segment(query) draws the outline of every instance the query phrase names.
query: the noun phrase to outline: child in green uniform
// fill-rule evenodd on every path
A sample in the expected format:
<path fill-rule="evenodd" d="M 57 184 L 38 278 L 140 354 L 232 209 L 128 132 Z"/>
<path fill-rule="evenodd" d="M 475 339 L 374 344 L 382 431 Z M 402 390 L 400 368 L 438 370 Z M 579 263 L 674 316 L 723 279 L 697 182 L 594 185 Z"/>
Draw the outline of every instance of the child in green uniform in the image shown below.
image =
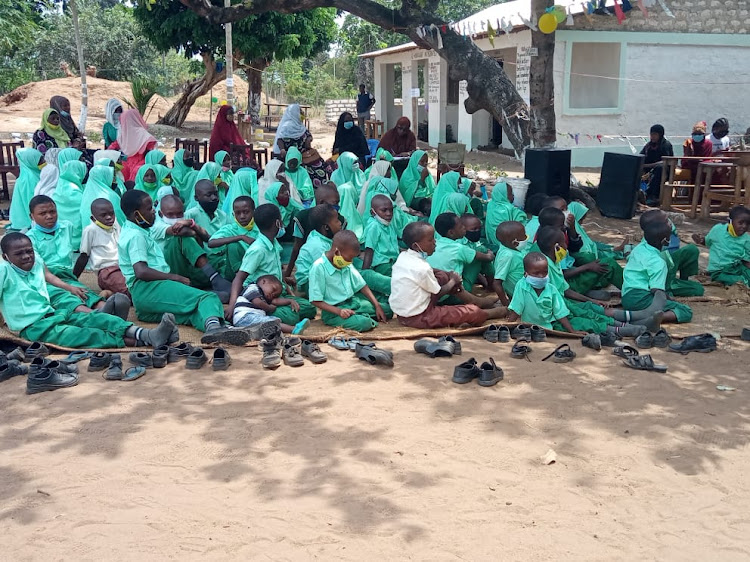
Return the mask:
<path fill-rule="evenodd" d="M 516 208 L 513 204 L 514 199 L 511 187 L 503 179 L 493 187 L 491 198 L 487 206 L 487 211 L 485 221 L 485 227 L 486 237 L 489 247 L 493 250 L 499 246 L 499 242 L 496 238 L 496 229 L 502 222 L 511 221 L 515 221 L 526 224 L 527 220 L 526 214 L 520 209 Z"/>
<path fill-rule="evenodd" d="M 210 238 L 208 242 L 208 248 L 212 250 L 211 255 L 216 257 L 216 262 L 223 265 L 220 272 L 226 279 L 233 279 L 239 269 L 246 250 L 260 234 L 255 225 L 254 216 L 255 205 L 251 197 L 244 195 L 240 195 L 233 200 L 232 207 L 233 216 L 228 223 L 217 230 Z"/>
<path fill-rule="evenodd" d="M 483 231 L 483 226 L 481 221 L 476 214 L 466 213 L 460 216 L 460 218 L 466 230 L 465 237 L 459 240 L 459 242 L 481 254 L 485 254 L 489 252 L 488 248 L 481 242 Z M 464 267 L 463 277 L 470 291 L 477 282 L 490 291 L 492 287 L 494 272 L 493 262 L 484 262 L 476 260 Z"/>
<path fill-rule="evenodd" d="M 525 248 L 528 243 L 523 223 L 516 221 L 507 221 L 500 224 L 496 230 L 496 236 L 500 244 L 494 263 L 494 272 L 493 289 L 503 305 L 508 306 L 517 284 L 524 275 L 523 257 Z"/>
<path fill-rule="evenodd" d="M 295 276 L 298 293 L 305 296 L 308 292 L 308 285 L 310 269 L 313 263 L 331 248 L 333 236 L 342 229 L 342 224 L 339 218 L 338 211 L 328 204 L 318 205 L 312 208 L 309 217 L 309 228 L 313 229 L 309 234 L 299 253 L 296 264 L 296 271 Z"/>
<path fill-rule="evenodd" d="M 523 257 L 524 277 L 516 284 L 512 299 L 508 307 L 508 321 L 514 322 L 520 319 L 524 322 L 537 325 L 547 329 L 552 329 L 557 326 L 565 331 L 584 336 L 586 332 L 576 331 L 573 327 L 569 318 L 570 312 L 564 299 L 555 285 L 549 282 L 548 262 L 545 256 L 538 252 L 532 252 Z"/>
<path fill-rule="evenodd" d="M 217 188 L 210 180 L 199 180 L 195 185 L 195 199 L 198 204 L 189 209 L 185 213 L 185 218 L 194 220 L 197 224 L 207 232 L 209 237 L 213 235 L 216 231 L 227 223 L 227 215 L 219 208 L 219 196 Z"/>
<path fill-rule="evenodd" d="M 282 274 L 280 254 L 281 246 L 276 240 L 282 232 L 281 214 L 276 206 L 272 204 L 263 204 L 256 208 L 254 218 L 260 234 L 247 250 L 232 284 L 228 310 L 233 310 L 238 297 L 243 291 L 246 280 L 251 279 L 257 279 L 264 275 L 273 275 L 280 279 Z M 284 324 L 295 325 L 303 318 L 314 319 L 317 310 L 307 300 L 289 295 L 284 290 L 283 297 L 287 297 L 291 300 L 291 304 L 277 307 L 274 313 Z"/>
<path fill-rule="evenodd" d="M 185 217 L 182 201 L 176 195 L 167 195 L 162 199 L 156 219 L 148 234 L 158 243 L 171 272 L 189 278 L 191 286 L 201 289 L 213 291 L 220 295 L 220 299 L 226 302 L 231 288 L 231 282 L 221 276 L 215 267 L 219 265 L 206 250 L 203 245 L 210 239 L 208 233 L 195 221 Z"/>
<path fill-rule="evenodd" d="M 730 210 L 728 224 L 718 224 L 713 227 L 705 238 L 696 237 L 709 248 L 709 256 L 708 271 L 713 281 L 717 281 L 727 285 L 742 283 L 750 287 L 750 235 L 747 231 L 750 224 L 750 209 L 743 206 L 736 206 Z"/>
<path fill-rule="evenodd" d="M 462 277 L 462 284 L 465 290 L 470 292 L 474 283 L 469 284 L 464 276 L 464 267 L 475 262 L 484 263 L 491 263 L 494 259 L 494 254 L 490 251 L 486 253 L 480 253 L 460 241 L 465 238 L 466 228 L 463 222 L 457 214 L 450 212 L 446 212 L 436 216 L 434 226 L 437 233 L 436 248 L 433 254 L 427 258 L 428 264 L 434 268 L 449 272 L 453 271 Z"/>
<path fill-rule="evenodd" d="M 624 253 L 626 245 L 630 239 L 626 237 L 618 246 L 613 246 L 599 241 L 593 240 L 588 234 L 582 224 L 589 212 L 589 208 L 578 201 L 572 201 L 566 206 L 575 219 L 575 228 L 582 238 L 583 246 L 580 253 L 591 254 L 596 260 L 601 256 L 610 257 L 614 259 L 624 259 L 625 255 Z"/>
<path fill-rule="evenodd" d="M 309 292 L 311 303 L 322 310 L 321 317 L 325 324 L 361 332 L 369 331 L 377 327 L 378 322 L 385 322 L 393 316 L 386 301 L 379 302 L 362 277 L 352 264 L 360 249 L 359 241 L 352 231 L 340 231 L 333 238 L 331 248 L 311 266 L 309 280 Z"/>
<path fill-rule="evenodd" d="M 215 294 L 192 287 L 187 277 L 171 273 L 160 246 L 149 234 L 149 229 L 153 226 L 156 217 L 151 198 L 141 190 L 129 190 L 123 196 L 121 202 L 122 209 L 128 219 L 122 229 L 118 244 L 120 268 L 128 285 L 138 318 L 144 321 L 154 321 L 167 311 L 173 313 L 178 324 L 189 324 L 204 332 L 202 343 L 244 343 L 249 340 L 249 336 L 222 326 L 224 313 L 220 300 Z"/>
<path fill-rule="evenodd" d="M 179 336 L 172 314 L 164 314 L 158 327 L 153 329 L 143 329 L 115 316 L 96 312 L 88 314 L 52 307 L 47 289 L 46 271 L 42 262 L 35 259 L 35 253 L 30 240 L 26 235 L 16 232 L 4 236 L 0 243 L 4 261 L 0 265 L 0 311 L 10 329 L 29 341 L 44 342 L 71 348 L 115 348 L 140 345 L 156 347 L 177 341 Z"/>
<path fill-rule="evenodd" d="M 370 211 L 371 215 L 366 224 L 364 234 L 364 253 L 362 270 L 372 269 L 381 274 L 390 277 L 393 265 L 398 257 L 400 251 L 398 241 L 400 234 L 396 231 L 395 226 L 392 222 L 393 216 L 393 205 L 389 197 L 379 194 L 372 198 Z"/>
<path fill-rule="evenodd" d="M 668 222 L 659 220 L 648 222 L 644 230 L 644 238 L 632 251 L 625 268 L 622 301 L 623 306 L 632 310 L 639 310 L 654 306 L 657 301 L 665 299 L 668 279 L 668 266 L 665 260 L 665 254 L 661 249 L 668 244 L 671 233 L 671 228 Z M 663 321 L 684 323 L 692 321 L 692 309 L 687 305 L 670 300 L 666 300 L 662 307 L 664 311 Z"/>
<path fill-rule="evenodd" d="M 539 228 L 539 222 L 538 217 L 539 213 L 543 207 L 544 203 L 548 196 L 542 193 L 535 193 L 526 199 L 524 208 L 525 212 L 531 216 L 525 224 L 525 229 L 528 239 L 532 241 L 536 239 L 536 235 Z M 528 251 L 532 251 L 530 247 Z"/>

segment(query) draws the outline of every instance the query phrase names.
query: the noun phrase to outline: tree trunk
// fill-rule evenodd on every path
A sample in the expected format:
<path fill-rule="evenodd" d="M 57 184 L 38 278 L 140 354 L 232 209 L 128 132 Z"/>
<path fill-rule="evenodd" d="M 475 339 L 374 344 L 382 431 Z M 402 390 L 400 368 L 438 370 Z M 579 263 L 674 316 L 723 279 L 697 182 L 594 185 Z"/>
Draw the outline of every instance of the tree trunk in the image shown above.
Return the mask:
<path fill-rule="evenodd" d="M 554 146 L 556 142 L 556 119 L 554 105 L 554 75 L 553 70 L 555 46 L 555 33 L 547 34 L 532 30 L 532 49 L 536 47 L 538 55 L 530 57 L 530 78 L 529 82 L 531 129 L 532 138 L 536 147 Z M 542 15 L 546 9 L 554 4 L 553 0 L 531 0 L 531 7 L 532 13 Z"/>
<path fill-rule="evenodd" d="M 374 66 L 373 59 L 369 58 L 357 58 L 357 67 L 356 71 L 357 83 L 353 85 L 356 90 L 360 84 L 365 84 L 368 91 L 372 91 L 374 86 L 373 82 L 374 76 Z"/>
<path fill-rule="evenodd" d="M 248 101 L 247 112 L 254 127 L 261 125 L 260 117 L 262 106 L 262 85 L 263 71 L 270 65 L 270 61 L 262 58 L 252 60 L 249 64 L 244 66 L 245 73 L 248 81 Z M 267 97 L 269 92 L 266 92 Z"/>
<path fill-rule="evenodd" d="M 226 78 L 226 71 L 224 68 L 221 72 L 217 72 L 215 60 L 211 54 L 207 53 L 202 53 L 203 64 L 206 70 L 204 76 L 186 83 L 183 88 L 182 94 L 166 114 L 157 121 L 157 124 L 167 125 L 174 127 L 181 127 L 184 123 L 192 107 L 198 98 L 210 92 L 211 88 Z"/>

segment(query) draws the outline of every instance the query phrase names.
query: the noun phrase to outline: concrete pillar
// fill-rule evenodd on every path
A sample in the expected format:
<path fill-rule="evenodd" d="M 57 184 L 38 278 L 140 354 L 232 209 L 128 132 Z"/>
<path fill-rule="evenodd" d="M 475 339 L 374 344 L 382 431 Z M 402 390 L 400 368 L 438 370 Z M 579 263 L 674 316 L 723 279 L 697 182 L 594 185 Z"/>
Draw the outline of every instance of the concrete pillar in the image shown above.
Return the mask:
<path fill-rule="evenodd" d="M 413 133 L 417 134 L 418 116 L 418 106 L 414 112 L 415 106 L 412 100 L 418 100 L 419 96 L 412 96 L 412 90 L 418 89 L 418 60 L 407 60 L 402 63 L 402 96 L 403 102 L 402 111 L 402 115 L 408 118 L 411 122 Z"/>
<path fill-rule="evenodd" d="M 432 57 L 428 59 L 427 102 L 429 105 L 428 113 L 429 127 L 429 142 L 430 146 L 437 147 L 439 143 L 445 142 L 445 135 L 448 74 L 448 67 L 447 62 L 437 57 Z"/>
<path fill-rule="evenodd" d="M 374 94 L 376 101 L 374 108 L 376 119 L 383 120 L 387 113 L 386 108 L 388 107 L 386 97 L 387 90 L 384 86 L 384 71 L 386 65 L 377 63 L 377 58 L 374 66 Z"/>
<path fill-rule="evenodd" d="M 472 131 L 473 127 L 473 115 L 467 114 L 465 107 L 465 102 L 468 98 L 467 87 L 467 82 L 463 79 L 459 84 L 458 115 L 458 125 L 457 138 L 458 142 L 466 145 L 467 151 L 474 147 Z"/>

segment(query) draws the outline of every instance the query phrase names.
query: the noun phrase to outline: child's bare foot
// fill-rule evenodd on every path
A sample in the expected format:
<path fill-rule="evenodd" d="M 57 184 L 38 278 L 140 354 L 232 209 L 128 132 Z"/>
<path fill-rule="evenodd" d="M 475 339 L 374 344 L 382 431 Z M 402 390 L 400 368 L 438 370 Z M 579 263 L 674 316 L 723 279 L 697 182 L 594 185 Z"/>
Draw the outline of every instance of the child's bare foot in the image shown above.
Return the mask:
<path fill-rule="evenodd" d="M 624 251 L 626 245 L 629 244 L 631 239 L 630 236 L 626 236 L 624 240 L 618 245 L 613 248 L 613 250 L 617 252 L 621 252 Z"/>
<path fill-rule="evenodd" d="M 691 236 L 693 242 L 700 245 L 705 245 L 705 236 L 696 233 Z"/>

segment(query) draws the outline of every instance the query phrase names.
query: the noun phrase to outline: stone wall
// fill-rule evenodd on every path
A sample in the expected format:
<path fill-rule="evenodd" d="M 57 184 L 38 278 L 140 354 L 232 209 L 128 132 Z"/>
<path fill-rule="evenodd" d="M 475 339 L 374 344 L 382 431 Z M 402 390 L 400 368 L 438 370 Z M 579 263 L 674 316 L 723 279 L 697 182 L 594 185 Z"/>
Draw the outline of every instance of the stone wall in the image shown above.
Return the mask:
<path fill-rule="evenodd" d="M 348 111 L 356 118 L 356 100 L 350 99 L 344 99 L 342 100 L 326 100 L 325 105 L 325 114 L 326 122 L 334 124 L 337 124 L 339 118 L 342 113 Z M 375 114 L 374 109 L 371 111 L 370 118 L 375 120 Z"/>

